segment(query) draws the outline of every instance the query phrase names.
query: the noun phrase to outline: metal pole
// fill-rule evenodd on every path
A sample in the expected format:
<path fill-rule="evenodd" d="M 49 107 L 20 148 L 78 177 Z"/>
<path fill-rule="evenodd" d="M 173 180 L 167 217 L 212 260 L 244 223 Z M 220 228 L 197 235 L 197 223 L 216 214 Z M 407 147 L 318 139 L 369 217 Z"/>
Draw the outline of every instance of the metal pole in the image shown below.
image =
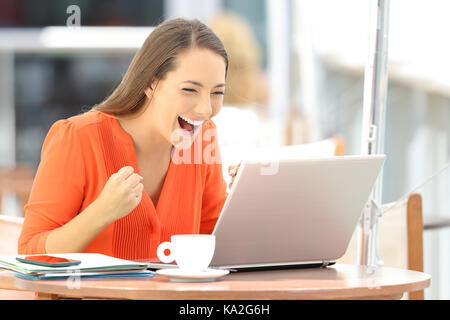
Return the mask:
<path fill-rule="evenodd" d="M 265 3 L 266 8 L 267 30 L 267 42 L 269 46 L 268 59 L 268 69 L 270 77 L 271 97 L 270 99 L 271 103 L 270 117 L 284 122 L 287 117 L 290 105 L 289 92 L 290 86 L 289 82 L 290 60 L 290 19 L 291 5 L 290 1 L 267 0 Z"/>
<path fill-rule="evenodd" d="M 366 155 L 379 154 L 384 153 L 384 128 L 387 90 L 387 61 L 389 6 L 389 0 L 371 0 L 371 16 L 369 44 L 369 54 L 365 69 L 363 112 L 363 121 L 361 153 Z M 364 209 L 359 225 L 358 259 L 357 263 L 361 265 L 368 265 L 372 266 L 383 263 L 378 258 L 378 246 L 379 220 L 381 213 L 380 209 L 382 185 L 382 171 L 375 184 L 370 197 Z"/>

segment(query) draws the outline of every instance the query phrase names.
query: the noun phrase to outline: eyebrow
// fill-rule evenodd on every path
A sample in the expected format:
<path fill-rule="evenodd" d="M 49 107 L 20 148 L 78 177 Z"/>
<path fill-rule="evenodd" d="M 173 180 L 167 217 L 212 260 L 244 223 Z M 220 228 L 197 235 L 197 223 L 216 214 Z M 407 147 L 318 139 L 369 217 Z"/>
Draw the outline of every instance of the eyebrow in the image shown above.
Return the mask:
<path fill-rule="evenodd" d="M 183 83 L 190 83 L 198 86 L 203 87 L 203 84 L 199 82 L 191 80 L 187 80 L 182 82 Z M 219 84 L 213 87 L 216 88 L 221 87 L 225 87 L 225 85 L 226 84 L 223 83 Z"/>

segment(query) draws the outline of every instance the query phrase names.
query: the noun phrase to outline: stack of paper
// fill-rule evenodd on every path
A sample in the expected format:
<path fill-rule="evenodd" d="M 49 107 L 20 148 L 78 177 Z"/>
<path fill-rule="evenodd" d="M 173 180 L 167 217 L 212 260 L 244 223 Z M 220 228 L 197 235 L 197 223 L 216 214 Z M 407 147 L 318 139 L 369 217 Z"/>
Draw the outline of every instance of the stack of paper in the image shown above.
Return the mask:
<path fill-rule="evenodd" d="M 68 267 L 47 267 L 20 262 L 15 259 L 18 257 L 24 258 L 26 255 L 0 255 L 0 269 L 4 269 L 12 271 L 18 276 L 23 278 L 35 280 L 52 279 L 62 279 L 74 277 L 91 278 L 117 278 L 140 277 L 151 277 L 154 272 L 146 270 L 149 264 L 125 260 L 95 253 L 69 253 L 65 254 L 51 254 L 53 256 L 76 260 L 81 260 L 80 264 Z"/>

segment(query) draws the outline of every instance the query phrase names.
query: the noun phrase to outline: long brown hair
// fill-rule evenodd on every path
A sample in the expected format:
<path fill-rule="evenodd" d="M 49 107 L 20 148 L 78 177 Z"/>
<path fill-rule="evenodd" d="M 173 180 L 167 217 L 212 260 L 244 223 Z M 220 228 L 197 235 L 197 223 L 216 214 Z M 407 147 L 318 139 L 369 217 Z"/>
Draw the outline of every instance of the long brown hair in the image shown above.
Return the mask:
<path fill-rule="evenodd" d="M 145 90 L 155 80 L 163 80 L 166 74 L 176 68 L 175 61 L 178 54 L 188 49 L 195 48 L 204 48 L 209 49 L 223 57 L 226 65 L 226 74 L 228 70 L 228 55 L 221 41 L 208 26 L 196 19 L 192 20 L 177 18 L 162 23 L 155 28 L 147 38 L 134 57 L 127 71 L 119 84 L 109 96 L 102 102 L 94 106 L 90 111 L 94 110 L 102 112 L 112 113 L 115 115 L 123 115 L 137 113 L 145 104 L 146 99 Z"/>

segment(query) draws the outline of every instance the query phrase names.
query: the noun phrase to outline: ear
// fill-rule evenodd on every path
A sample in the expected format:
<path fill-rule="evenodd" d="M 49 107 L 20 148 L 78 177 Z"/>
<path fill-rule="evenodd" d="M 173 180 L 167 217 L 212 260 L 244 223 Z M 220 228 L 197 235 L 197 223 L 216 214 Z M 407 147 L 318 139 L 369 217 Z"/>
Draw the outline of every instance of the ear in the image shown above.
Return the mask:
<path fill-rule="evenodd" d="M 151 98 L 153 94 L 153 90 L 151 86 L 147 87 L 144 91 L 147 97 L 148 98 L 150 99 Z"/>
<path fill-rule="evenodd" d="M 150 98 L 151 98 L 156 89 L 158 82 L 159 81 L 155 80 L 151 83 L 151 85 L 147 87 L 144 91 L 147 97 Z"/>

